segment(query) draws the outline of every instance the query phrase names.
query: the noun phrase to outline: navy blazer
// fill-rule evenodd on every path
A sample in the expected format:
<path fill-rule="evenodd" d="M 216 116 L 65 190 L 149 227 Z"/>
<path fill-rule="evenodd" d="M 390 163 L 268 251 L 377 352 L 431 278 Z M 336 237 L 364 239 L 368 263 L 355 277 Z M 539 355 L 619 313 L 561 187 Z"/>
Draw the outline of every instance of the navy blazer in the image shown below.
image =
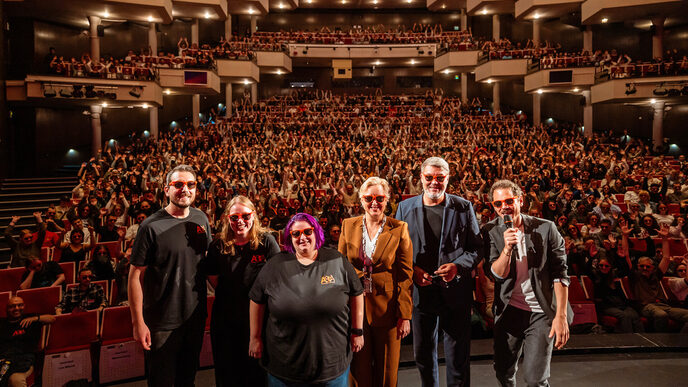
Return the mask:
<path fill-rule="evenodd" d="M 567 271 L 567 259 L 564 240 L 552 221 L 521 214 L 524 230 L 530 281 L 537 301 L 551 322 L 556 314 L 556 299 L 553 293 L 554 280 L 559 280 L 567 286 L 570 280 Z M 493 305 L 496 322 L 510 301 L 512 292 L 516 281 L 516 262 L 512 258 L 508 277 L 501 279 L 496 277 L 491 270 L 491 266 L 499 257 L 504 247 L 503 234 L 507 229 L 501 217 L 498 217 L 484 226 L 484 231 L 489 239 L 489 258 L 485 269 L 486 273 L 495 279 L 495 296 Z M 573 312 L 567 300 L 567 318 L 569 325 L 573 319 Z M 517 254 L 515 248 L 512 254 Z"/>
<path fill-rule="evenodd" d="M 445 194 L 445 204 L 442 229 L 439 243 L 440 247 L 438 253 L 438 267 L 447 263 L 453 263 L 457 265 L 458 271 L 457 279 L 451 282 L 449 288 L 442 290 L 443 304 L 451 308 L 459 306 L 470 306 L 472 299 L 472 290 L 473 286 L 470 273 L 474 266 L 478 263 L 483 244 L 481 234 L 472 204 L 468 201 L 458 196 L 450 194 Z M 398 207 L 395 218 L 408 223 L 410 237 L 413 245 L 413 260 L 414 264 L 419 253 L 425 253 L 426 249 L 422 194 L 410 198 L 401 202 Z M 420 293 L 437 286 L 418 287 L 417 284 L 413 296 L 414 306 L 422 308 Z"/>

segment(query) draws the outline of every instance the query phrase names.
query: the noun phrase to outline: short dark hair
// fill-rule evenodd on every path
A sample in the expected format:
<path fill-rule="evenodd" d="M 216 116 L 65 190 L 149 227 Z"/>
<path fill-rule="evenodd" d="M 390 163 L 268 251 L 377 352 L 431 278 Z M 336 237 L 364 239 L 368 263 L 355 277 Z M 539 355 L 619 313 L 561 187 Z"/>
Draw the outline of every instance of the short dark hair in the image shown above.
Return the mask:
<path fill-rule="evenodd" d="M 519 197 L 523 195 L 521 188 L 515 183 L 513 181 L 504 179 L 505 180 L 499 180 L 494 183 L 490 189 L 489 194 L 489 198 L 491 202 L 493 199 L 493 195 L 495 190 L 500 189 L 510 189 L 515 197 Z"/>
<path fill-rule="evenodd" d="M 194 181 L 196 178 L 196 174 L 195 170 L 191 166 L 184 164 L 180 164 L 168 172 L 167 176 L 166 177 L 166 185 L 170 185 L 172 176 L 175 172 L 186 172 L 191 173 L 194 177 Z"/>

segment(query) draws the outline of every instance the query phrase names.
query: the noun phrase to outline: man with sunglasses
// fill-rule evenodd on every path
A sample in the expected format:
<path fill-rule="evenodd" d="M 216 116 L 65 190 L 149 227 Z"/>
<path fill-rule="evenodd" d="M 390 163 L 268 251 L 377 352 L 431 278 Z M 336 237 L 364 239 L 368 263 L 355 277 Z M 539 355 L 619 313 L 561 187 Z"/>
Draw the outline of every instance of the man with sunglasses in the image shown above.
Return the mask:
<path fill-rule="evenodd" d="M 164 191 L 170 203 L 146 219 L 141 223 L 133 246 L 128 284 L 128 292 L 135 340 L 141 343 L 146 352 L 149 386 L 193 386 L 198 365 L 207 311 L 206 296 L 206 276 L 204 268 L 206 252 L 211 241 L 211 229 L 206 215 L 198 209 L 191 207 L 196 197 L 196 174 L 192 167 L 183 164 L 175 167 L 166 176 Z"/>
<path fill-rule="evenodd" d="M 523 192 L 517 184 L 508 180 L 499 180 L 492 185 L 489 195 L 498 217 L 484 228 L 484 233 L 489 239 L 489 257 L 485 271 L 495 279 L 494 313 L 495 317 L 494 338 L 494 366 L 499 383 L 503 386 L 516 386 L 516 373 L 519 356 L 523 353 L 523 373 L 528 386 L 547 386 L 548 382 L 551 356 L 553 345 L 559 349 L 565 345 L 569 336 L 569 325 L 574 317 L 567 300 L 569 279 L 567 272 L 565 242 L 553 222 L 522 214 Z M 507 215 L 512 222 L 504 222 Z"/>
<path fill-rule="evenodd" d="M 79 271 L 77 279 L 78 281 L 78 286 L 67 289 L 61 301 L 55 308 L 56 315 L 67 313 L 97 309 L 99 311 L 108 306 L 107 298 L 102 286 L 91 282 L 94 278 L 92 271 L 88 268 L 84 268 Z"/>
<path fill-rule="evenodd" d="M 459 386 L 470 385 L 470 312 L 472 304 L 472 284 L 470 272 L 477 263 L 482 246 L 482 240 L 476 216 L 470 202 L 460 197 L 445 193 L 450 178 L 448 162 L 439 157 L 430 157 L 421 164 L 422 195 L 413 197 L 400 203 L 395 218 L 407 222 L 413 247 L 413 278 L 416 289 L 413 293 L 412 327 L 414 344 L 414 354 L 424 387 L 439 386 L 439 371 L 437 354 L 438 322 L 444 333 L 444 351 L 447 367 L 447 386 Z"/>

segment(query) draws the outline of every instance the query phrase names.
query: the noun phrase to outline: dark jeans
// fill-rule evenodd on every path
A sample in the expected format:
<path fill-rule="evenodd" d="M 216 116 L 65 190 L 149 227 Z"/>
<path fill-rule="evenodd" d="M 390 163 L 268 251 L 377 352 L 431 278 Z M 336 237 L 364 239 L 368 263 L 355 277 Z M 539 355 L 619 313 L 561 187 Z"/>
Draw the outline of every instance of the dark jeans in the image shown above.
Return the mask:
<path fill-rule="evenodd" d="M 194 386 L 196 373 L 199 366 L 199 357 L 202 346 L 206 317 L 200 306 L 183 325 L 173 330 L 157 331 L 151 331 L 151 350 L 146 352 L 146 359 L 148 375 L 148 386 L 153 387 L 168 387 L 172 386 L 181 387 Z"/>
<path fill-rule="evenodd" d="M 268 373 L 268 387 L 349 387 L 349 366 L 347 369 L 339 376 L 334 379 L 324 382 L 318 383 L 296 382 L 285 381 L 274 376 Z"/>
<path fill-rule="evenodd" d="M 423 312 L 414 306 L 412 321 L 413 340 L 415 361 L 419 370 L 423 387 L 439 387 L 439 374 L 437 350 L 438 340 L 438 328 L 441 328 L 444 334 L 444 352 L 446 363 L 446 369 L 447 387 L 470 386 L 470 308 L 445 309 L 438 313 Z"/>
<path fill-rule="evenodd" d="M 509 306 L 508 305 L 495 324 L 494 331 L 494 367 L 498 381 L 503 386 L 516 386 L 516 373 L 518 360 L 523 352 L 523 361 L 524 377 L 528 386 L 549 386 L 548 381 L 550 373 L 550 363 L 553 345 L 553 338 L 548 338 L 551 327 L 551 323 L 544 313 L 534 313 Z"/>
<path fill-rule="evenodd" d="M 619 333 L 625 333 L 644 332 L 644 328 L 639 314 L 630 306 L 624 307 L 610 307 L 603 309 L 602 313 L 616 318 L 619 320 L 619 327 L 614 330 Z"/>

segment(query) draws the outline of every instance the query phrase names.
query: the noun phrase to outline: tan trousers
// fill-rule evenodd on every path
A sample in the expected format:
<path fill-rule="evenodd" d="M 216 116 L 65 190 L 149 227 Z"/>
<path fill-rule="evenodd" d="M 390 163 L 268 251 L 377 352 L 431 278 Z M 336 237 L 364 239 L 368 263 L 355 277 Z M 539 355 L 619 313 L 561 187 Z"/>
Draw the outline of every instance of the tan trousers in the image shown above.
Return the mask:
<path fill-rule="evenodd" d="M 27 387 L 27 378 L 32 374 L 33 370 L 33 365 L 29 370 L 23 373 L 15 373 L 11 374 L 8 380 L 8 387 Z"/>
<path fill-rule="evenodd" d="M 397 376 L 400 357 L 400 348 L 401 342 L 397 337 L 397 330 L 395 325 L 393 328 L 381 327 L 370 327 L 365 320 L 364 325 L 364 346 L 362 350 L 354 354 L 352 362 L 350 384 L 355 387 L 397 387 Z"/>

